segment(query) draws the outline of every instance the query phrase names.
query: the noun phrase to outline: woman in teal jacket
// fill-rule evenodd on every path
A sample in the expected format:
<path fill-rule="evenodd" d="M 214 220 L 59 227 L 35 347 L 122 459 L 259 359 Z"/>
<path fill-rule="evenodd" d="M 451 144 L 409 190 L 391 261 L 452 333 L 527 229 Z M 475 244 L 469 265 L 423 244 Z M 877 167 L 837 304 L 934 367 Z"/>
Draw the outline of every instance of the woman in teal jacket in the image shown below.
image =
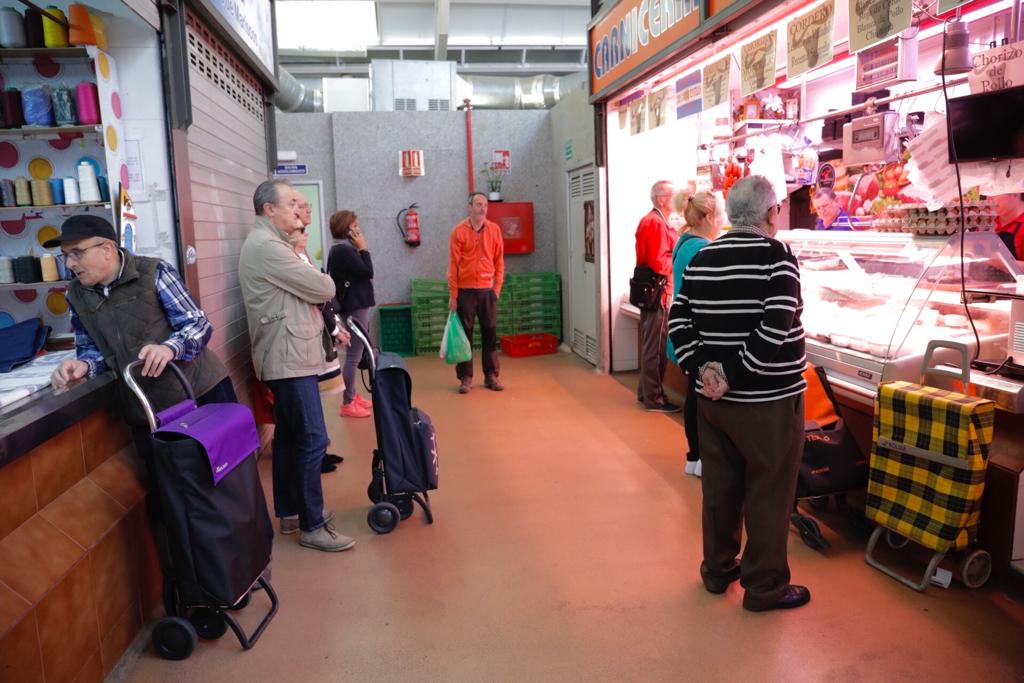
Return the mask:
<path fill-rule="evenodd" d="M 682 214 L 686 222 L 683 233 L 677 242 L 673 251 L 673 299 L 681 291 L 684 271 L 699 250 L 717 237 L 721 231 L 724 215 L 716 196 L 709 192 L 697 192 L 691 196 L 685 191 L 677 195 L 674 200 L 676 211 Z M 689 448 L 685 473 L 697 477 L 701 477 L 701 464 L 699 456 L 697 421 L 697 407 L 695 377 L 690 375 L 684 405 L 684 426 Z M 669 357 L 675 359 L 675 351 L 669 339 L 668 344 Z"/>

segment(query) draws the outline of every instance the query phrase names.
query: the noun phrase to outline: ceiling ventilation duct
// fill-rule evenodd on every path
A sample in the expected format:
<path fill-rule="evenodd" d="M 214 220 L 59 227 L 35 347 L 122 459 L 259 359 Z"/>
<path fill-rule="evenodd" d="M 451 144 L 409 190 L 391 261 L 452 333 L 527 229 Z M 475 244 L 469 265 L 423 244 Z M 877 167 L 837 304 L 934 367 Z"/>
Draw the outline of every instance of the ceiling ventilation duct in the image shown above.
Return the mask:
<path fill-rule="evenodd" d="M 274 98 L 274 104 L 280 110 L 286 112 L 324 112 L 324 107 L 322 89 L 308 87 L 300 82 L 289 72 L 280 66 L 278 72 L 279 89 Z"/>
<path fill-rule="evenodd" d="M 559 78 L 552 75 L 541 75 L 525 77 L 488 76 L 474 75 L 460 76 L 460 100 L 469 99 L 474 109 L 548 109 L 554 107 L 568 91 L 583 83 L 585 79 L 585 72 Z"/>

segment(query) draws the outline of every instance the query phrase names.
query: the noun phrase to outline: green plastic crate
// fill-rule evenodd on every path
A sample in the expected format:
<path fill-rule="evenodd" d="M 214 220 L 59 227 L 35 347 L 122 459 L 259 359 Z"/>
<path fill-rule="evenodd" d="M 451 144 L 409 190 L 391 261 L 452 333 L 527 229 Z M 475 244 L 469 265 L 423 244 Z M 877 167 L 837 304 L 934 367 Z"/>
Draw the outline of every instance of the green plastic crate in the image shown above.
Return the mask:
<path fill-rule="evenodd" d="M 381 350 L 397 353 L 403 356 L 410 356 L 415 354 L 415 346 L 412 319 L 412 307 L 408 305 L 387 305 L 378 307 L 381 346 Z"/>
<path fill-rule="evenodd" d="M 439 294 L 448 295 L 448 285 L 447 280 L 441 280 L 418 278 L 411 279 L 411 292 L 413 295 L 422 294 Z"/>

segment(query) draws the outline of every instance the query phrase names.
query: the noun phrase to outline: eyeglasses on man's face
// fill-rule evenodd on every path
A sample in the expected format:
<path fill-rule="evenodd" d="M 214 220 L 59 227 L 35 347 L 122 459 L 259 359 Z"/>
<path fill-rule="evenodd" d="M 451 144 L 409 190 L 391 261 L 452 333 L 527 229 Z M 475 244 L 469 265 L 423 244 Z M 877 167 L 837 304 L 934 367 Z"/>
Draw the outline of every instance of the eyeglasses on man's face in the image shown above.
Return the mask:
<path fill-rule="evenodd" d="M 62 264 L 67 265 L 70 261 L 78 262 L 83 258 L 86 252 L 90 249 L 103 246 L 103 242 L 80 248 L 74 248 L 66 252 L 61 253 L 56 257 Z"/>

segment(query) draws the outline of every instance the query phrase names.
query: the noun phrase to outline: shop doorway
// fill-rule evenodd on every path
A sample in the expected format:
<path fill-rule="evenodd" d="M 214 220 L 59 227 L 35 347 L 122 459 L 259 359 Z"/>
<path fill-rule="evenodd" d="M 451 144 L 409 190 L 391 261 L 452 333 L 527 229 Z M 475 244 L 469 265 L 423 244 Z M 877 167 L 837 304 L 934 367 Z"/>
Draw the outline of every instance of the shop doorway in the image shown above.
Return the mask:
<path fill-rule="evenodd" d="M 300 181 L 290 183 L 294 189 L 301 193 L 310 202 L 312 223 L 307 228 L 308 239 L 307 252 L 315 265 L 322 270 L 325 265 L 326 255 L 325 243 L 329 245 L 330 239 L 324 240 L 324 219 L 322 199 L 322 181 Z"/>
<path fill-rule="evenodd" d="M 572 351 L 596 366 L 598 359 L 598 346 L 597 342 L 599 283 L 597 256 L 597 212 L 596 173 L 593 164 L 569 171 L 567 180 L 568 208 L 567 222 L 570 269 L 570 279 L 567 298 L 569 306 L 569 328 L 572 332 L 570 340 Z"/>

